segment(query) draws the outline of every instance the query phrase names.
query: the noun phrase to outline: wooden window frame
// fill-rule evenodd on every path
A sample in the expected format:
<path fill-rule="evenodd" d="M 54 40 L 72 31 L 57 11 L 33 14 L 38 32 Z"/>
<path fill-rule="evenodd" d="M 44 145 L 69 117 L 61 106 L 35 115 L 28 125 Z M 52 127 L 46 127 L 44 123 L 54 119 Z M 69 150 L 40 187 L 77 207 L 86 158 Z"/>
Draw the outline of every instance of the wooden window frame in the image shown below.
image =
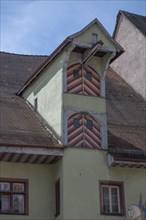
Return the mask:
<path fill-rule="evenodd" d="M 55 209 L 56 207 L 55 212 L 55 216 L 58 217 L 56 216 L 60 215 L 60 179 L 59 179 L 55 181 Z"/>
<path fill-rule="evenodd" d="M 102 215 L 117 216 L 125 216 L 125 203 L 124 190 L 124 186 L 123 182 L 115 181 L 110 181 L 100 180 L 99 183 L 100 199 L 100 214 Z M 119 201 L 118 203 L 120 211 L 117 213 L 110 212 L 108 213 L 104 212 L 103 207 L 103 194 L 102 189 L 104 186 L 107 187 L 109 187 L 109 189 L 113 187 L 113 188 L 117 188 L 118 189 L 119 197 Z"/>
<path fill-rule="evenodd" d="M 0 194 L 5 194 L 10 195 L 10 208 L 9 212 L 4 212 L 0 211 L 0 216 L 1 214 L 8 215 L 29 215 L 29 205 L 28 188 L 28 179 L 24 179 L 8 178 L 0 178 L 0 182 L 2 182 L 9 183 L 10 185 L 10 190 L 8 191 L 0 190 Z M 12 210 L 13 206 L 12 203 L 13 205 L 13 201 L 12 199 L 15 194 L 19 195 L 23 195 L 24 197 L 24 213 L 21 213 L 15 212 Z M 14 191 L 12 187 L 14 183 L 19 183 L 17 184 L 21 183 L 24 184 L 24 192 L 20 192 Z"/>

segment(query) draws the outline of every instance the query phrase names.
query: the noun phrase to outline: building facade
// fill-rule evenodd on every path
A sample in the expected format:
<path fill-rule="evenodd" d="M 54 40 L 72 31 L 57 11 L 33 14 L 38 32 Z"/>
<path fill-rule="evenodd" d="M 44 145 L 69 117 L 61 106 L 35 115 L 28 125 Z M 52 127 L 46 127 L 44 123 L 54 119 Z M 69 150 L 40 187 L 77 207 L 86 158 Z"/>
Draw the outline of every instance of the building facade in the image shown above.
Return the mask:
<path fill-rule="evenodd" d="M 50 220 L 56 219 L 60 220 L 79 219 L 103 219 L 128 220 L 128 207 L 132 204 L 140 204 L 143 210 L 146 194 L 145 179 L 146 175 L 145 140 L 145 123 L 146 105 L 144 100 L 113 70 L 108 70 L 109 63 L 123 52 L 123 48 L 113 40 L 97 19 L 95 19 L 79 32 L 69 37 L 47 58 L 33 57 L 18 55 L 17 61 L 26 62 L 25 69 L 30 69 L 30 64 L 39 68 L 32 74 L 26 71 L 28 75 L 27 80 L 20 83 L 16 96 L 11 89 L 11 96 L 8 91 L 9 77 L 4 82 L 4 92 L 2 98 L 4 109 L 15 106 L 15 118 L 11 116 L 8 122 L 2 123 L 4 130 L 1 141 L 1 159 L 0 186 L 1 200 L 0 215 L 3 220 L 32 219 L 39 220 L 43 219 Z M 7 65 L 7 58 L 14 64 L 17 55 L 1 54 L 5 64 L 3 70 L 5 80 L 6 79 Z M 8 143 L 5 133 L 10 130 L 11 138 Z M 9 121 L 17 121 L 12 130 Z M 135 115 L 139 118 L 143 110 L 143 116 L 139 121 L 135 120 Z M 6 122 L 7 114 L 6 110 L 3 114 Z M 5 93 L 7 97 L 7 104 L 5 107 Z M 132 107 L 136 110 L 131 114 Z M 139 127 L 140 136 L 137 131 Z M 136 105 L 141 102 L 141 106 Z M 30 62 L 26 63 L 28 58 Z"/>
<path fill-rule="evenodd" d="M 146 53 L 145 49 L 146 41 L 146 17 L 123 11 L 120 11 L 117 17 L 117 21 L 113 37 L 124 49 L 126 51 L 112 64 L 112 68 L 120 74 L 122 78 L 124 78 L 146 101 L 146 61 L 145 63 L 146 57 Z"/>

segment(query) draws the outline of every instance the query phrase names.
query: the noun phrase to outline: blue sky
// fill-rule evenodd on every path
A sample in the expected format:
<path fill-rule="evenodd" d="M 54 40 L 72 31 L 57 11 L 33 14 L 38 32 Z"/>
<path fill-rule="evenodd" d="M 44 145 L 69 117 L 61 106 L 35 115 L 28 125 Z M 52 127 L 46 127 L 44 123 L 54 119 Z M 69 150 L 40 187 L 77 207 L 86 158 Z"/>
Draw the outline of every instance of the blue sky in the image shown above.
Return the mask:
<path fill-rule="evenodd" d="M 1 30 L 0 47 L 1 51 L 24 54 L 28 54 L 49 55 L 67 36 L 72 34 L 78 31 L 90 22 L 95 18 L 96 18 L 100 21 L 110 34 L 114 33 L 113 32 L 116 20 L 116 16 L 119 10 L 123 10 L 143 15 L 146 15 L 146 0 L 123 0 L 121 1 L 117 0 L 109 1 L 111 0 L 101 1 L 96 0 L 92 1 L 86 0 L 62 1 L 56 0 L 52 1 L 46 0 L 16 0 L 0 0 L 1 6 Z"/>

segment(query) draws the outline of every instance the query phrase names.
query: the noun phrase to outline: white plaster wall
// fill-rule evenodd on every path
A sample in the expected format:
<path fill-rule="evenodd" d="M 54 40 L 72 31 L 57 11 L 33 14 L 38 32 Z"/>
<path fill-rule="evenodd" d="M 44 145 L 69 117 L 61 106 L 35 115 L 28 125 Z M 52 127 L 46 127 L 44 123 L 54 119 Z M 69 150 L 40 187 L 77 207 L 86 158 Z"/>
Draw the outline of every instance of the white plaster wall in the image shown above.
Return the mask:
<path fill-rule="evenodd" d="M 122 17 L 120 21 L 120 22 L 115 39 L 125 50 L 124 54 L 123 54 L 116 60 L 112 63 L 111 67 L 124 78 L 134 89 L 146 99 L 146 39 L 142 33 L 131 23 L 130 22 L 126 17 Z"/>

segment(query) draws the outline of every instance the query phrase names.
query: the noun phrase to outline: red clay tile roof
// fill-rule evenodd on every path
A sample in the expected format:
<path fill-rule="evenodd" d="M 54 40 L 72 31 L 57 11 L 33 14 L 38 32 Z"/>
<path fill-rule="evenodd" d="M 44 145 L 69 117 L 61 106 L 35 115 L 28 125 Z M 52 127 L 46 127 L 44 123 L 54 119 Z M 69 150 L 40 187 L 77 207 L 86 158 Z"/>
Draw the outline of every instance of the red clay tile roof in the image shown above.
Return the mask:
<path fill-rule="evenodd" d="M 0 54 L 0 115 L 0 141 L 1 145 L 5 145 L 9 144 L 16 145 L 29 145 L 52 147 L 62 147 L 58 142 L 53 136 L 40 121 L 37 116 L 26 103 L 24 99 L 16 95 L 18 91 L 23 85 L 25 81 L 30 75 L 47 57 L 45 56 L 33 56 L 13 54 L 2 52 Z"/>

